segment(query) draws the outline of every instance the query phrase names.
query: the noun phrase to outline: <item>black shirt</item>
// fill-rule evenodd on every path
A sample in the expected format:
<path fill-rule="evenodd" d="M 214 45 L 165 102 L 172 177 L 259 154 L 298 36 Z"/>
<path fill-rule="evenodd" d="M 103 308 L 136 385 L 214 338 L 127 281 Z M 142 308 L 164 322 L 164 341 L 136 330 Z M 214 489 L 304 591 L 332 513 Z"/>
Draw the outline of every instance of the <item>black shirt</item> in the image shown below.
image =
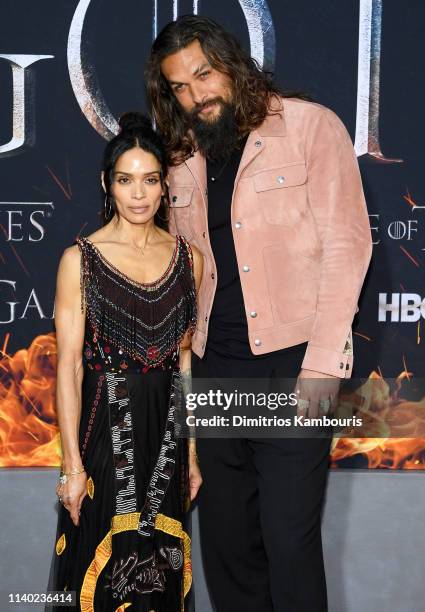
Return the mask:
<path fill-rule="evenodd" d="M 247 324 L 245 310 L 231 225 L 231 203 L 235 179 L 247 138 L 242 141 L 240 148 L 235 148 L 227 162 L 207 160 L 208 198 L 208 220 L 210 241 L 217 268 L 217 288 L 210 318 L 207 345 L 206 349 L 228 357 L 241 358 L 254 358 L 249 345 Z"/>

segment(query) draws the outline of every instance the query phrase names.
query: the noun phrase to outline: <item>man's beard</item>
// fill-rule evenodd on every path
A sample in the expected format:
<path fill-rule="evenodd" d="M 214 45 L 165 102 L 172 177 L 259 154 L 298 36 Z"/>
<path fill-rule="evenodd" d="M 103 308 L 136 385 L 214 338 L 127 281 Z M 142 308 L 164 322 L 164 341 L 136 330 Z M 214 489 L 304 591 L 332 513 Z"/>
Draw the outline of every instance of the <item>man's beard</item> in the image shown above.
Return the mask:
<path fill-rule="evenodd" d="M 197 105 L 189 114 L 189 124 L 194 133 L 199 150 L 207 159 L 216 161 L 227 160 L 233 151 L 239 144 L 240 136 L 236 119 L 236 107 L 230 102 L 225 102 L 222 97 L 218 97 L 213 100 L 208 101 L 205 105 L 215 102 L 220 105 L 221 111 L 219 115 L 211 121 L 207 119 L 203 119 L 198 115 L 204 105 Z"/>

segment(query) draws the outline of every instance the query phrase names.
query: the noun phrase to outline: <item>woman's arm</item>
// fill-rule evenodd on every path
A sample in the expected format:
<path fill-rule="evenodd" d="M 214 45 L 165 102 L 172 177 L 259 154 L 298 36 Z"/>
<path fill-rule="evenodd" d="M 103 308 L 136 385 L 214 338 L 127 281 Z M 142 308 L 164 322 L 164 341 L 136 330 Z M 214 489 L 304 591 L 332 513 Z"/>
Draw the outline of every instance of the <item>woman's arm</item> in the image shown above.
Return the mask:
<path fill-rule="evenodd" d="M 190 391 L 191 385 L 191 335 L 186 333 L 180 345 L 180 355 L 179 362 L 184 392 L 185 396 Z M 191 493 L 191 501 L 195 498 L 202 483 L 202 479 L 198 465 L 198 460 L 196 452 L 196 439 L 190 435 L 189 440 L 189 474 Z M 192 246 L 195 285 L 197 296 L 201 282 L 203 267 L 203 257 L 199 250 Z"/>
<path fill-rule="evenodd" d="M 57 415 L 60 432 L 63 462 L 62 468 L 63 474 L 82 469 L 82 461 L 79 449 L 79 430 L 81 411 L 81 394 L 83 373 L 82 362 L 82 355 L 84 336 L 84 325 L 85 317 L 81 309 L 80 268 L 80 255 L 78 247 L 71 247 L 65 251 L 60 263 L 58 272 L 55 302 L 55 319 L 58 361 L 57 368 Z M 68 476 L 68 482 L 60 487 L 60 493 L 65 507 L 69 510 L 74 524 L 78 525 L 78 517 L 82 501 L 86 493 L 86 473 Z"/>

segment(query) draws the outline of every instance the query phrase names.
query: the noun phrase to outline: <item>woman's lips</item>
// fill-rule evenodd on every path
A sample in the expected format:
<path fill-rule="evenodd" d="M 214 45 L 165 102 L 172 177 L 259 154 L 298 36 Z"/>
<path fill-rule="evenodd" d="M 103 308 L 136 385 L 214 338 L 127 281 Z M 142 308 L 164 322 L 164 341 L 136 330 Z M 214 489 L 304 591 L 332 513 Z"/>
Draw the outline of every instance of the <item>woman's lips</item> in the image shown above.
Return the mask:
<path fill-rule="evenodd" d="M 137 214 L 141 214 L 146 212 L 149 210 L 149 206 L 139 206 L 135 207 L 129 207 L 132 212 Z"/>

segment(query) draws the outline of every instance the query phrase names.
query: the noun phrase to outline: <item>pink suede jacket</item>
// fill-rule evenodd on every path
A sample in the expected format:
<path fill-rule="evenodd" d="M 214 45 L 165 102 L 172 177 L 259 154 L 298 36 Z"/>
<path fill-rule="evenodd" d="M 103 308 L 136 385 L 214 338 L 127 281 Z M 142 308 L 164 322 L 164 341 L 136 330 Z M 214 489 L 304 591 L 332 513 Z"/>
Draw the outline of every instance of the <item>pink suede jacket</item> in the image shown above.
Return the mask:
<path fill-rule="evenodd" d="M 254 354 L 261 354 L 309 341 L 302 367 L 343 378 L 350 377 L 353 363 L 351 325 L 357 309 L 357 302 L 371 256 L 372 244 L 367 212 L 357 160 L 350 138 L 343 124 L 332 111 L 320 105 L 295 99 L 286 99 L 276 102 L 281 114 L 270 114 L 263 123 L 249 135 L 236 178 L 231 206 L 232 227 L 248 326 L 250 348 Z M 200 290 L 198 322 L 192 345 L 194 352 L 202 358 L 205 349 L 209 319 L 217 282 L 217 272 L 209 238 L 207 216 L 208 197 L 205 159 L 198 152 L 184 163 L 170 170 L 170 232 L 183 235 L 203 253 L 204 269 Z"/>

